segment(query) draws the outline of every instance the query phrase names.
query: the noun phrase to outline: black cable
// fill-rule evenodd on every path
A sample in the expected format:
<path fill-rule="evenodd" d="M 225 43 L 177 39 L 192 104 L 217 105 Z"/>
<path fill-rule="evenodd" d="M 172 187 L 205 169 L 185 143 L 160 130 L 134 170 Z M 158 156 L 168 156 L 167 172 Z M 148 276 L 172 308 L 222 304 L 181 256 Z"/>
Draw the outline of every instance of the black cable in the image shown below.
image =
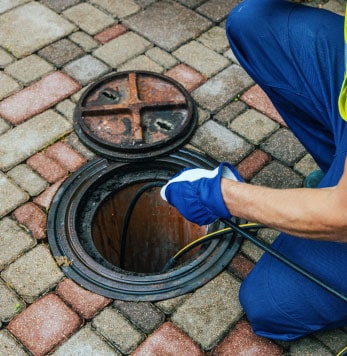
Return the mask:
<path fill-rule="evenodd" d="M 155 182 L 150 182 L 144 185 L 138 190 L 133 198 L 130 203 L 125 216 L 122 227 L 121 235 L 120 258 L 120 268 L 124 269 L 125 258 L 126 242 L 129 225 L 130 219 L 133 211 L 137 202 L 142 195 L 144 193 L 150 189 L 153 188 L 157 187 L 161 187 L 166 184 L 164 183 L 166 182 L 158 181 L 153 181 Z"/>

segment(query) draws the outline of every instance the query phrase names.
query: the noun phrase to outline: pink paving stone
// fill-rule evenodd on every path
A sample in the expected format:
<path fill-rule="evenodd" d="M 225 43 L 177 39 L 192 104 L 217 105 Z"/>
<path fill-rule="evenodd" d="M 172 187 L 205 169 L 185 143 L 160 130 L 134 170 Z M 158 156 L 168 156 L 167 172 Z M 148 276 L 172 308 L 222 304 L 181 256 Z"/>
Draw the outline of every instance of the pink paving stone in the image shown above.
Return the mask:
<path fill-rule="evenodd" d="M 48 147 L 45 153 L 46 156 L 51 158 L 59 163 L 59 164 L 70 172 L 74 172 L 84 164 L 86 163 L 86 159 L 82 155 L 77 152 L 71 147 L 65 143 L 60 141 Z"/>
<path fill-rule="evenodd" d="M 7 120 L 13 125 L 17 125 L 37 114 L 41 113 L 67 97 L 81 89 L 80 85 L 63 72 L 56 71 L 39 81 L 2 101 L 0 104 L 0 116 Z"/>
<path fill-rule="evenodd" d="M 236 166 L 237 169 L 242 177 L 247 181 L 248 181 L 258 172 L 266 165 L 272 160 L 270 155 L 260 150 L 256 150 L 253 152 Z"/>
<path fill-rule="evenodd" d="M 244 279 L 252 269 L 254 267 L 254 263 L 253 263 L 242 255 L 241 254 L 237 254 L 232 260 L 228 267 L 228 270 L 232 272 L 238 276 L 239 278 Z"/>
<path fill-rule="evenodd" d="M 33 200 L 34 203 L 47 210 L 50 206 L 55 195 L 58 190 L 67 177 L 66 177 L 49 186 L 43 193 L 42 193 Z"/>
<path fill-rule="evenodd" d="M 34 356 L 39 356 L 46 355 L 50 350 L 64 341 L 73 333 L 78 329 L 82 322 L 78 315 L 65 304 L 59 297 L 54 294 L 48 294 L 31 305 L 10 322 L 8 328 L 28 349 Z"/>
<path fill-rule="evenodd" d="M 206 82 L 207 78 L 204 76 L 199 72 L 188 66 L 184 64 L 179 64 L 164 74 L 169 77 L 170 77 L 178 82 L 183 85 L 188 92 L 191 92 Z"/>
<path fill-rule="evenodd" d="M 63 178 L 68 175 L 68 170 L 64 168 L 57 162 L 43 153 L 39 152 L 28 159 L 26 162 L 30 167 L 38 173 L 46 180 L 50 183 L 55 183 Z"/>
<path fill-rule="evenodd" d="M 124 25 L 120 24 L 116 24 L 112 26 L 97 34 L 94 38 L 95 39 L 102 44 L 104 44 L 117 37 L 125 33 L 128 29 Z"/>
<path fill-rule="evenodd" d="M 269 117 L 283 126 L 287 126 L 286 124 L 266 94 L 258 85 L 255 85 L 252 87 L 241 96 L 241 100 L 250 106 L 256 109 Z"/>
<path fill-rule="evenodd" d="M 279 356 L 283 354 L 283 349 L 279 346 L 273 342 L 267 339 L 258 336 L 254 334 L 248 322 L 242 319 L 224 340 L 221 344 L 220 344 L 212 351 L 211 356 L 237 356 L 241 355 L 264 356 L 264 355 Z"/>
<path fill-rule="evenodd" d="M 112 300 L 94 293 L 88 291 L 79 286 L 69 279 L 65 279 L 56 289 L 56 293 L 69 305 L 84 318 L 88 320 L 92 318 L 95 314 L 108 305 Z"/>
<path fill-rule="evenodd" d="M 195 344 L 193 340 L 176 327 L 171 323 L 171 322 L 167 322 L 163 324 L 152 334 L 130 355 L 135 356 L 163 356 L 161 355 L 170 356 L 184 355 L 195 356 L 200 356 L 204 354 L 200 348 Z"/>
<path fill-rule="evenodd" d="M 30 230 L 34 238 L 38 239 L 38 240 L 46 238 L 46 227 L 47 217 L 45 213 L 35 204 L 31 202 L 29 202 L 16 209 L 13 213 L 14 218 L 21 224 Z"/>

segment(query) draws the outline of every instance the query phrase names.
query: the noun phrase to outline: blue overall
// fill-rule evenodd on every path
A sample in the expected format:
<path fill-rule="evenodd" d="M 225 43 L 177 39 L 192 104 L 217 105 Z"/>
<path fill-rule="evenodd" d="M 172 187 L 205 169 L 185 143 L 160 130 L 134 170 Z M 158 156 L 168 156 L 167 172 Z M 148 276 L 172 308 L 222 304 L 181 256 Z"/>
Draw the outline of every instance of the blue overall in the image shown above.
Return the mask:
<path fill-rule="evenodd" d="M 342 175 L 347 151 L 347 123 L 341 118 L 338 108 L 338 100 L 345 72 L 344 53 L 344 22 L 343 17 L 321 9 L 301 5 L 281 0 L 244 0 L 229 15 L 226 28 L 231 47 L 240 64 L 255 81 L 267 94 L 287 124 L 313 157 L 325 174 L 319 187 L 327 187 L 336 185 Z M 240 291 L 240 300 L 255 333 L 268 338 L 280 340 L 293 340 L 318 330 L 331 329 L 347 325 L 347 304 L 267 254 L 265 253 L 242 284 Z M 347 243 L 340 243 L 316 241 L 281 234 L 271 246 L 340 291 L 347 293 Z"/>

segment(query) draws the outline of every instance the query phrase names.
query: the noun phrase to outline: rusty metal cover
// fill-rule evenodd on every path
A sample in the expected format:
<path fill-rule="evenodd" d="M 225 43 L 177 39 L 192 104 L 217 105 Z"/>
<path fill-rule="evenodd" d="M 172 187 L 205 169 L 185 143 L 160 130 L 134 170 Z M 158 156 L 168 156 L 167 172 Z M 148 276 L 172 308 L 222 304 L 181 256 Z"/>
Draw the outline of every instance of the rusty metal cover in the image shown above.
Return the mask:
<path fill-rule="evenodd" d="M 74 112 L 74 124 L 76 133 L 84 144 L 99 155 L 113 160 L 128 161 L 148 160 L 165 155 L 179 148 L 187 142 L 194 132 L 197 122 L 197 116 L 194 103 L 189 93 L 178 83 L 169 77 L 155 73 L 143 71 L 126 71 L 112 74 L 98 81 L 88 88 L 81 97 Z"/>

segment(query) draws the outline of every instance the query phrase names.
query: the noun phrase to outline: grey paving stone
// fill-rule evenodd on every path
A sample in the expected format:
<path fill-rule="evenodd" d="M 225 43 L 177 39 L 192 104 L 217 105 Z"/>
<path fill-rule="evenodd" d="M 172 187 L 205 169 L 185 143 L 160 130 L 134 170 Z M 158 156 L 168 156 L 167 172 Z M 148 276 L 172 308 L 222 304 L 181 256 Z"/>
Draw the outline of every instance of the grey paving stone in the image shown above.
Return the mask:
<path fill-rule="evenodd" d="M 106 28 L 117 22 L 112 17 L 106 14 L 95 7 L 88 3 L 82 3 L 65 10 L 62 14 L 67 18 L 78 26 L 83 30 L 89 34 L 94 35 Z"/>
<path fill-rule="evenodd" d="M 24 190 L 29 193 L 30 196 L 36 196 L 46 189 L 48 185 L 47 181 L 45 180 L 39 175 L 31 169 L 28 165 L 24 164 L 20 164 L 12 169 L 7 174 L 12 180 Z"/>
<path fill-rule="evenodd" d="M 319 169 L 319 167 L 310 154 L 306 154 L 302 159 L 295 164 L 294 169 L 296 171 L 306 177 L 308 175 L 312 172 Z"/>
<path fill-rule="evenodd" d="M 135 0 L 136 3 L 143 8 L 147 7 L 148 6 L 157 1 L 158 0 Z"/>
<path fill-rule="evenodd" d="M 30 54 L 52 42 L 57 40 L 71 33 L 75 28 L 75 26 L 43 5 L 36 2 L 31 2 L 0 15 L 0 45 L 12 52 L 17 57 L 23 57 Z"/>
<path fill-rule="evenodd" d="M 41 0 L 41 2 L 45 5 L 49 7 L 56 12 L 60 13 L 61 12 L 74 5 L 78 4 L 81 1 L 79 0 Z"/>
<path fill-rule="evenodd" d="M 126 19 L 125 24 L 151 41 L 160 47 L 170 52 L 191 39 L 196 37 L 211 26 L 211 22 L 187 8 L 179 4 L 169 1 L 162 0 L 151 5 L 144 10 Z"/>
<path fill-rule="evenodd" d="M 32 0 L 4 0 L 0 2 L 0 14 L 11 9 L 15 7 L 26 3 Z"/>
<path fill-rule="evenodd" d="M 185 5 L 191 8 L 194 8 L 203 3 L 206 0 L 177 0 L 184 5 Z"/>
<path fill-rule="evenodd" d="M 255 263 L 255 262 L 259 261 L 259 260 L 264 253 L 264 251 L 249 241 L 247 240 L 245 240 L 242 245 L 241 248 L 241 250 L 246 257 Z"/>
<path fill-rule="evenodd" d="M 20 163 L 49 144 L 68 133 L 72 130 L 72 125 L 63 117 L 52 110 L 48 110 L 43 113 L 29 120 L 0 136 L 0 149 L 2 153 L 0 157 L 0 169 L 4 170 L 8 170 Z"/>
<path fill-rule="evenodd" d="M 282 128 L 276 132 L 265 142 L 260 146 L 263 150 L 279 160 L 290 166 L 293 166 L 295 162 L 296 162 L 302 158 L 306 152 L 304 147 L 293 134 L 291 131 L 285 128 Z"/>
<path fill-rule="evenodd" d="M 106 308 L 98 315 L 92 320 L 92 326 L 102 335 L 110 342 L 116 346 L 121 352 L 127 354 L 134 350 L 144 339 L 144 335 L 140 332 L 126 319 L 116 310 L 112 308 Z"/>
<path fill-rule="evenodd" d="M 8 122 L 3 119 L 0 118 L 0 135 L 4 133 L 10 129 L 11 127 Z"/>
<path fill-rule="evenodd" d="M 147 56 L 160 65 L 166 69 L 169 69 L 176 65 L 178 62 L 172 55 L 165 51 L 157 47 L 153 47 L 155 48 L 152 48 L 146 52 L 146 56 Z"/>
<path fill-rule="evenodd" d="M 123 18 L 131 15 L 139 11 L 141 8 L 135 1 L 131 0 L 115 0 L 111 1 L 107 0 L 91 0 L 91 3 L 95 4 L 99 6 L 114 16 L 119 18 Z"/>
<path fill-rule="evenodd" d="M 192 144 L 219 161 L 227 161 L 233 164 L 237 163 L 249 154 L 253 150 L 253 146 L 237 135 L 219 124 L 211 120 L 209 120 L 201 126 L 197 130 L 191 141 Z"/>
<path fill-rule="evenodd" d="M 36 245 L 36 241 L 28 232 L 23 229 L 14 221 L 7 217 L 0 220 L 0 271 L 7 265 L 13 262 L 17 257 Z"/>
<path fill-rule="evenodd" d="M 177 310 L 172 317 L 172 321 L 185 332 L 205 350 L 209 350 L 222 338 L 232 325 L 239 320 L 243 312 L 238 300 L 238 294 L 240 283 L 226 272 L 224 272 L 198 290 L 184 303 Z"/>
<path fill-rule="evenodd" d="M 0 49 L 0 68 L 4 68 L 8 65 L 14 61 L 14 57 L 11 55 L 5 50 L 1 48 Z"/>
<path fill-rule="evenodd" d="M 232 120 L 236 118 L 237 116 L 246 111 L 247 107 L 247 105 L 241 101 L 237 100 L 238 101 L 233 101 L 224 108 L 214 115 L 214 119 L 218 122 L 228 127 Z"/>
<path fill-rule="evenodd" d="M 31 303 L 40 295 L 45 292 L 46 292 L 60 281 L 64 275 L 58 267 L 49 250 L 48 246 L 41 244 L 29 251 L 7 267 L 1 274 L 1 276 L 26 302 Z"/>
<path fill-rule="evenodd" d="M 146 302 L 127 302 L 119 300 L 115 300 L 113 305 L 128 319 L 145 333 L 148 334 L 152 332 L 162 324 L 165 320 L 164 314 L 150 303 Z"/>
<path fill-rule="evenodd" d="M 55 106 L 56 110 L 64 116 L 68 121 L 72 123 L 73 121 L 73 117 L 74 111 L 76 107 L 76 104 L 71 101 L 72 100 L 66 99 Z"/>
<path fill-rule="evenodd" d="M 224 29 L 218 26 L 215 26 L 197 38 L 197 41 L 201 42 L 203 45 L 215 51 L 220 53 L 224 53 L 229 47 L 229 43 Z"/>
<path fill-rule="evenodd" d="M 185 45 L 184 45 L 172 53 L 181 61 L 194 68 L 200 72 L 208 77 L 210 77 L 227 67 L 230 63 L 228 59 L 208 48 L 196 41 L 192 41 Z"/>
<path fill-rule="evenodd" d="M 1 203 L 0 208 L 0 217 L 4 216 L 9 213 L 22 204 L 28 200 L 29 200 L 29 195 L 24 191 L 16 185 L 4 174 L 0 172 L 0 199 Z"/>
<path fill-rule="evenodd" d="M 199 126 L 203 124 L 205 122 L 209 120 L 211 116 L 209 112 L 198 107 L 197 109 L 198 113 L 198 124 Z"/>
<path fill-rule="evenodd" d="M 268 117 L 253 109 L 249 109 L 244 113 L 239 116 L 233 120 L 229 126 L 229 128 L 243 137 L 253 144 L 257 145 L 266 139 L 280 127 L 277 123 L 270 119 Z"/>
<path fill-rule="evenodd" d="M 85 326 L 75 334 L 56 350 L 52 355 L 57 356 L 64 356 L 68 355 L 79 356 L 95 355 L 100 356 L 112 356 L 117 355 L 121 356 L 121 353 L 114 349 L 98 335 L 88 326 Z"/>
<path fill-rule="evenodd" d="M 6 74 L 2 72 L 0 72 L 0 100 L 12 94 L 20 89 L 21 87 L 18 82 L 17 82 L 12 78 Z"/>
<path fill-rule="evenodd" d="M 24 58 L 11 64 L 5 68 L 5 72 L 21 82 L 25 85 L 31 84 L 30 83 L 39 79 L 50 72 L 53 71 L 54 67 L 43 59 L 34 54 Z"/>
<path fill-rule="evenodd" d="M 110 68 L 105 64 L 91 55 L 87 55 L 68 64 L 64 67 L 64 71 L 70 76 L 82 84 L 83 86 L 89 83 L 94 81 L 98 78 L 109 72 Z"/>
<path fill-rule="evenodd" d="M 65 142 L 77 151 L 88 160 L 95 158 L 95 153 L 90 150 L 84 145 L 82 144 L 77 135 L 73 132 L 66 137 L 64 138 L 64 142 Z"/>
<path fill-rule="evenodd" d="M 176 297 L 161 301 L 155 303 L 156 306 L 160 309 L 166 314 L 171 314 L 185 301 L 189 298 L 191 294 L 188 294 L 184 295 Z"/>
<path fill-rule="evenodd" d="M 146 40 L 142 37 L 132 32 L 126 32 L 126 33 L 110 41 L 103 46 L 97 49 L 93 52 L 94 56 L 95 56 L 108 64 L 113 68 L 116 68 L 127 61 L 143 53 L 151 47 L 151 43 Z"/>
<path fill-rule="evenodd" d="M 55 65 L 55 66 L 59 68 L 63 66 L 67 63 L 77 58 L 82 56 L 84 53 L 82 49 L 73 42 L 65 38 L 52 44 L 46 47 L 38 52 L 39 55 Z"/>
<path fill-rule="evenodd" d="M 11 290 L 0 280 L 0 321 L 4 323 L 9 322 L 18 312 L 24 308 L 25 308 L 25 303 L 17 297 L 17 295 Z"/>
<path fill-rule="evenodd" d="M 257 185 L 268 186 L 274 188 L 295 188 L 302 187 L 303 182 L 303 178 L 286 166 L 281 163 L 277 161 L 272 161 L 258 173 L 255 176 L 250 182 Z"/>
<path fill-rule="evenodd" d="M 145 55 L 141 55 L 127 62 L 119 67 L 119 71 L 138 70 L 142 70 L 154 72 L 158 73 L 162 73 L 164 72 L 164 68 L 146 56 Z"/>
<path fill-rule="evenodd" d="M 253 81 L 239 65 L 231 65 L 215 76 L 207 81 L 207 82 L 195 90 L 192 95 L 199 105 L 213 113 L 215 113 L 222 109 L 225 105 L 231 102 L 239 93 L 252 85 Z"/>
<path fill-rule="evenodd" d="M 0 354 L 3 356 L 26 356 L 28 355 L 19 344 L 10 334 L 6 329 L 2 329 L 4 330 L 0 330 Z"/>
<path fill-rule="evenodd" d="M 300 339 L 291 343 L 289 350 L 289 355 L 292 356 L 303 356 L 301 355 L 310 356 L 331 356 L 336 354 L 332 352 L 321 343 L 317 340 L 316 340 L 311 337 L 306 337 L 301 339 Z"/>
<path fill-rule="evenodd" d="M 70 39 L 81 47 L 84 51 L 89 52 L 90 52 L 99 46 L 99 43 L 95 40 L 89 35 L 82 31 L 77 31 L 70 35 Z"/>
<path fill-rule="evenodd" d="M 336 354 L 344 348 L 347 344 L 347 333 L 343 331 L 340 329 L 335 329 L 337 330 L 324 331 L 318 332 L 313 334 L 313 336 L 323 343 L 326 346 L 332 351 Z"/>
<path fill-rule="evenodd" d="M 226 18 L 231 10 L 241 1 L 239 0 L 209 0 L 203 4 L 199 7 L 197 9 L 198 12 L 209 18 L 215 22 L 218 22 Z"/>

